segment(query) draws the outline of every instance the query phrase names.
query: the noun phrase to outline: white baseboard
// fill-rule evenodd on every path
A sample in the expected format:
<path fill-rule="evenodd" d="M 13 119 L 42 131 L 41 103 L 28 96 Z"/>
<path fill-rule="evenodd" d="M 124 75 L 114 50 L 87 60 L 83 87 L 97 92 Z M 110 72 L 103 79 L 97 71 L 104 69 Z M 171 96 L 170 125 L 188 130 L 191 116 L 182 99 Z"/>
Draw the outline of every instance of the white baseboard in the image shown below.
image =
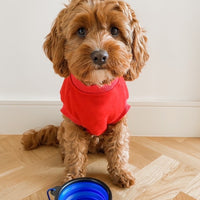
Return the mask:
<path fill-rule="evenodd" d="M 200 102 L 128 102 L 131 104 L 131 108 L 128 114 L 128 118 L 129 130 L 131 135 L 140 136 L 163 136 L 167 137 L 171 136 L 176 137 L 200 137 Z M 0 101 L 0 134 L 22 134 L 25 130 L 35 128 L 40 128 L 46 125 L 51 124 L 60 125 L 58 124 L 62 121 L 62 117 L 60 112 L 61 104 L 59 101 Z"/>
<path fill-rule="evenodd" d="M 49 124 L 52 124 L 59 125 L 62 120 L 62 116 L 60 113 L 61 103 L 58 101 L 0 101 L 0 134 L 21 134 L 25 131 L 29 129 L 37 129 Z"/>
<path fill-rule="evenodd" d="M 136 102 L 131 104 L 132 108 L 128 115 L 129 128 L 132 135 L 145 136 L 153 136 L 176 137 L 200 137 L 200 102 Z"/>

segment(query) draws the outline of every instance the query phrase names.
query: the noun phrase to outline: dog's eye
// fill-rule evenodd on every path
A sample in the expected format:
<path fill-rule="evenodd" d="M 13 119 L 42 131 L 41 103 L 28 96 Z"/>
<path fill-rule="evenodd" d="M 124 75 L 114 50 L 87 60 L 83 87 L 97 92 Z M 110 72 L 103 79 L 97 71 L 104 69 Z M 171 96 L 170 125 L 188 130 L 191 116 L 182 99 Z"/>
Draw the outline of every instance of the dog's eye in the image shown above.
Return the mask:
<path fill-rule="evenodd" d="M 118 36 L 119 34 L 119 29 L 116 27 L 111 27 L 111 34 L 114 36 Z"/>
<path fill-rule="evenodd" d="M 83 28 L 79 28 L 77 32 L 77 35 L 80 37 L 84 38 L 85 37 L 87 32 L 85 28 L 81 27 Z"/>

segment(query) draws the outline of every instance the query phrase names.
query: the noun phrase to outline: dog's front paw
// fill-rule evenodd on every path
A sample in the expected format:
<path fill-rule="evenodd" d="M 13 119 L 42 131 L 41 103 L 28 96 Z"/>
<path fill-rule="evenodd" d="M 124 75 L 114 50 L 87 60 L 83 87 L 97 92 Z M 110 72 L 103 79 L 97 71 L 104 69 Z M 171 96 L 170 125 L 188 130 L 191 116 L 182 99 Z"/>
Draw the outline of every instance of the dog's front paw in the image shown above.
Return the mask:
<path fill-rule="evenodd" d="M 130 171 L 126 170 L 116 170 L 118 171 L 114 172 L 111 174 L 111 178 L 114 184 L 119 186 L 120 187 L 124 188 L 128 188 L 133 185 L 134 185 L 135 181 L 135 179 L 133 175 Z"/>
<path fill-rule="evenodd" d="M 84 174 L 74 175 L 70 174 L 66 174 L 63 181 L 63 184 L 69 181 L 74 179 L 79 178 L 85 177 L 85 175 Z"/>

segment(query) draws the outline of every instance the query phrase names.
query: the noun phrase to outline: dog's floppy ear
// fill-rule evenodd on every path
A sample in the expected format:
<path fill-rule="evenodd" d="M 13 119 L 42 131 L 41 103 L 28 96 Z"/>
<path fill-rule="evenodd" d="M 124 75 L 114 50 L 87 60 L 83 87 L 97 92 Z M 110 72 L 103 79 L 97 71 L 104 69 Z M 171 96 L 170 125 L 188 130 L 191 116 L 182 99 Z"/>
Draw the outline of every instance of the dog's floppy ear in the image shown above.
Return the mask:
<path fill-rule="evenodd" d="M 64 8 L 59 14 L 55 21 L 50 33 L 46 36 L 46 39 L 43 46 L 45 52 L 48 58 L 52 61 L 55 72 L 59 74 L 59 75 L 63 77 L 67 77 L 69 75 L 69 71 L 67 61 L 64 57 L 64 48 L 66 41 L 62 33 L 62 26 L 61 28 L 62 19 L 64 15 L 67 11 L 67 8 Z"/>
<path fill-rule="evenodd" d="M 132 49 L 132 53 L 133 55 L 130 68 L 126 74 L 124 75 L 124 79 L 128 81 L 131 81 L 137 78 L 142 69 L 149 57 L 149 55 L 147 51 L 147 38 L 145 35 L 145 31 L 141 28 L 133 10 L 129 7 L 129 8 L 131 12 L 131 22 L 133 31 L 132 40 L 132 45 L 131 43 Z"/>

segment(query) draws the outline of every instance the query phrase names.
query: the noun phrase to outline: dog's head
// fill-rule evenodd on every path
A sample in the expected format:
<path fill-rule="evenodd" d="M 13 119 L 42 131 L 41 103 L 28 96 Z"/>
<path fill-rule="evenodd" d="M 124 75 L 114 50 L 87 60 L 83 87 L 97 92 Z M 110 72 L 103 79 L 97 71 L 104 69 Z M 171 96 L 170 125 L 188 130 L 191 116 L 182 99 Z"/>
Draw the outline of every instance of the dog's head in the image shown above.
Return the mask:
<path fill-rule="evenodd" d="M 109 83 L 117 77 L 123 76 L 125 80 L 133 80 L 137 78 L 142 68 L 149 57 L 147 52 L 146 45 L 147 39 L 142 28 L 141 28 L 133 10 L 132 10 L 128 4 L 121 0 L 71 0 L 70 4 L 60 12 L 50 32 L 47 36 L 44 45 L 44 49 L 48 57 L 53 63 L 55 72 L 61 76 L 66 77 L 71 73 L 78 79 L 87 85 L 91 85 L 95 84 L 100 85 Z"/>

